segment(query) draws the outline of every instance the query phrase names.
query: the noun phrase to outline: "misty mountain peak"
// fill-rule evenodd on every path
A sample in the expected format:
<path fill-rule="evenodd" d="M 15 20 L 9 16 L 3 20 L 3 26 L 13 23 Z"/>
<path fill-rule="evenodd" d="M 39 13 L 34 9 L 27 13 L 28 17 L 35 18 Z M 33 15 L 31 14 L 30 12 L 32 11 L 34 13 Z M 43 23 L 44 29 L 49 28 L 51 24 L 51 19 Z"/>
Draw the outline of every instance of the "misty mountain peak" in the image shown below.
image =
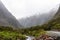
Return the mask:
<path fill-rule="evenodd" d="M 54 17 L 58 9 L 55 7 L 51 10 L 49 12 L 40 15 L 34 15 L 30 17 L 29 18 L 21 19 L 19 21 L 21 23 L 21 25 L 23 25 L 24 27 L 31 27 L 31 26 L 41 25 L 46 23 Z M 60 10 L 60 9 L 59 9 Z M 60 12 L 60 11 L 59 12 Z"/>
<path fill-rule="evenodd" d="M 0 26 L 12 26 L 17 28 L 21 26 L 20 24 L 17 20 L 7 9 L 0 0 Z"/>

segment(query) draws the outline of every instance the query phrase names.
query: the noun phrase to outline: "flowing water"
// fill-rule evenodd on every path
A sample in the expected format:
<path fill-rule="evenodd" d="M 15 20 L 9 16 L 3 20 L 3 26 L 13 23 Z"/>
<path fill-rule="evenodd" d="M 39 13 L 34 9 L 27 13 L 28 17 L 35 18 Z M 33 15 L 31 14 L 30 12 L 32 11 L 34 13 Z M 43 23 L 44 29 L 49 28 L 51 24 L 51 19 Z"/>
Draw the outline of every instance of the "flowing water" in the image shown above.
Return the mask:
<path fill-rule="evenodd" d="M 25 36 L 27 37 L 26 40 L 33 40 L 35 38 L 32 36 Z"/>
<path fill-rule="evenodd" d="M 48 35 L 55 36 L 60 36 L 60 32 L 58 31 L 47 31 Z"/>
<path fill-rule="evenodd" d="M 60 32 L 56 31 L 47 31 L 48 35 L 53 36 L 55 36 L 60 37 Z M 27 37 L 26 40 L 32 40 L 36 38 L 32 36 L 31 36 L 25 36 Z"/>

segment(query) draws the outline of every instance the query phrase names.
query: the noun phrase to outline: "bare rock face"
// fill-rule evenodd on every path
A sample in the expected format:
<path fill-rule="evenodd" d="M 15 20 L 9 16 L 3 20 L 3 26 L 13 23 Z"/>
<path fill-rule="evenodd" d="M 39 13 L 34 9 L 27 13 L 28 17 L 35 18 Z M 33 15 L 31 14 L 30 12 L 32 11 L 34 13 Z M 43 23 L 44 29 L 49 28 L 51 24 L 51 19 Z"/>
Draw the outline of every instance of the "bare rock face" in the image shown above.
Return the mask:
<path fill-rule="evenodd" d="M 22 26 L 20 24 L 16 19 L 6 8 L 0 0 L 0 26 L 11 26 L 16 27 L 17 28 Z"/>

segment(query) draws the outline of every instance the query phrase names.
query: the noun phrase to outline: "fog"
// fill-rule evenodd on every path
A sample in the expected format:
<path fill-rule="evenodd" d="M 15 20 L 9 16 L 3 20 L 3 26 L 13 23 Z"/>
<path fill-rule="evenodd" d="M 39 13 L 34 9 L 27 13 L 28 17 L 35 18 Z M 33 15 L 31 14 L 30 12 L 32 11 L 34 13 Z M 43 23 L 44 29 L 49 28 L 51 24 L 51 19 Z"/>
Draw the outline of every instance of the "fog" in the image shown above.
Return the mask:
<path fill-rule="evenodd" d="M 28 17 L 33 15 L 41 13 L 39 14 L 41 14 L 45 13 L 49 11 L 53 8 L 56 7 L 57 9 L 57 6 L 60 2 L 60 0 L 1 0 L 5 6 L 17 19 L 22 18 Z"/>

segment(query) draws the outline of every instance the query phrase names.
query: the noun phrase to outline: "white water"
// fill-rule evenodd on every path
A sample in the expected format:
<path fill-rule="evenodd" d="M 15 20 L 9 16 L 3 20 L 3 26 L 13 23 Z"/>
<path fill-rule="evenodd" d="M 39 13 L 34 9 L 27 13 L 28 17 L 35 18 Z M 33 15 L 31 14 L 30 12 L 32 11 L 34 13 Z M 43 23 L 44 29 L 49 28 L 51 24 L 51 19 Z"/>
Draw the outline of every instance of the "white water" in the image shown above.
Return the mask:
<path fill-rule="evenodd" d="M 29 37 L 25 40 L 32 40 L 31 37 Z"/>
<path fill-rule="evenodd" d="M 60 32 L 58 31 L 47 31 L 47 34 L 53 36 L 60 36 Z"/>
<path fill-rule="evenodd" d="M 60 36 L 60 32 L 56 31 L 47 31 L 47 35 L 56 36 Z M 28 38 L 25 40 L 31 40 L 35 38 L 32 36 L 25 36 Z"/>
<path fill-rule="evenodd" d="M 25 36 L 28 38 L 25 40 L 31 40 L 35 38 L 32 36 Z"/>

